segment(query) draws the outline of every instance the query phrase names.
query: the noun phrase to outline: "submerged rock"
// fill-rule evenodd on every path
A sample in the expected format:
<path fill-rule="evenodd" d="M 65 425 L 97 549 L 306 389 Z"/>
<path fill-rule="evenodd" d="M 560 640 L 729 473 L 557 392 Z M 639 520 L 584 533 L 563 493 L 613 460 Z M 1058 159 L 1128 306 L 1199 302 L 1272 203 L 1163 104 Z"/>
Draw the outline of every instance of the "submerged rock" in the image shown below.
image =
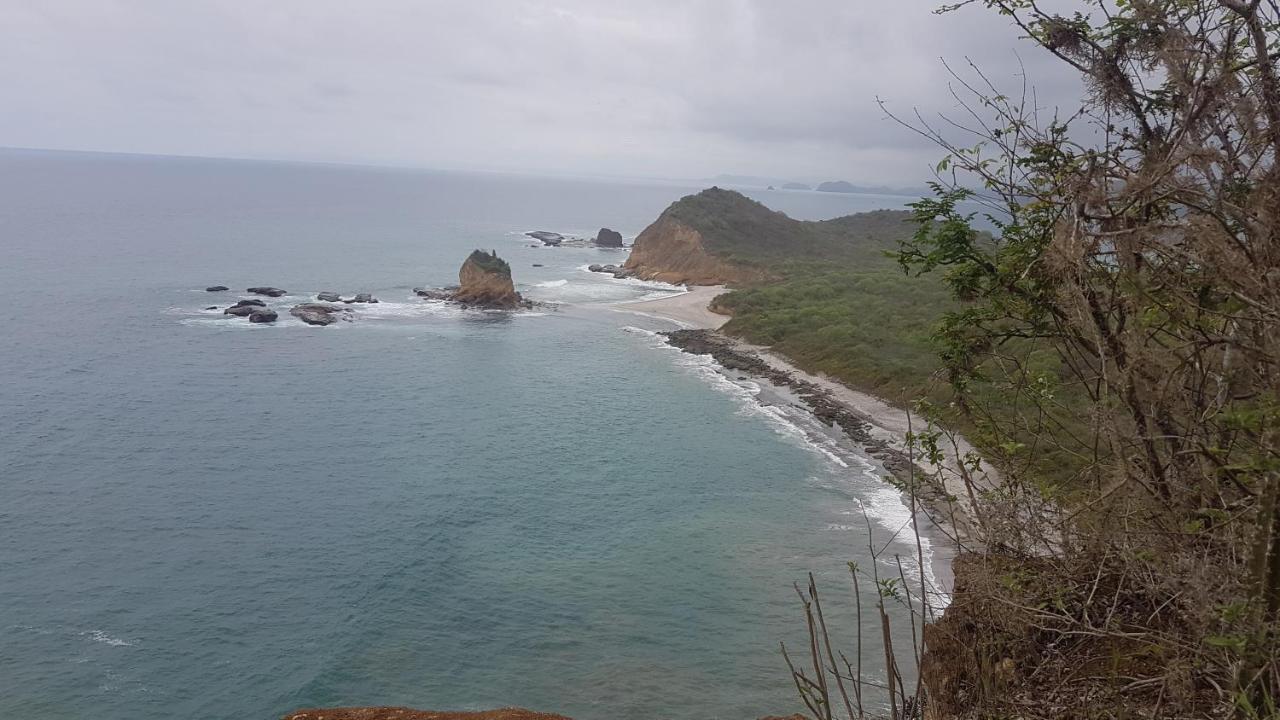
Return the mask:
<path fill-rule="evenodd" d="M 563 242 L 565 238 L 562 234 L 548 231 L 533 231 L 525 233 L 528 236 L 540 240 L 546 245 L 554 246 L 559 245 Z"/>
<path fill-rule="evenodd" d="M 349 319 L 349 309 L 316 303 L 304 303 L 293 307 L 290 311 L 291 315 L 298 318 L 303 322 L 310 325 L 325 326 L 332 324 L 340 319 Z"/>
<path fill-rule="evenodd" d="M 438 300 L 452 300 L 454 295 L 455 290 L 436 288 L 425 289 L 423 288 L 414 288 L 414 294 L 425 299 Z"/>
<path fill-rule="evenodd" d="M 317 300 L 323 302 L 339 302 L 341 299 L 337 292 L 323 291 L 317 294 Z"/>
<path fill-rule="evenodd" d="M 251 287 L 247 289 L 247 292 L 271 297 L 280 297 L 286 294 L 286 290 L 268 286 L 259 286 L 257 287 Z"/>
<path fill-rule="evenodd" d="M 278 318 L 278 314 L 272 309 L 267 308 L 263 309 L 258 309 L 249 315 L 249 322 L 254 323 L 266 323 L 275 322 Z"/>
<path fill-rule="evenodd" d="M 588 265 L 588 271 L 609 274 L 618 279 L 623 279 L 631 277 L 635 275 L 635 271 L 625 267 L 620 267 L 613 264 L 602 265 L 596 264 Z"/>
<path fill-rule="evenodd" d="M 238 302 L 224 310 L 224 314 L 242 317 L 246 317 L 259 310 L 265 308 L 265 303 L 259 300 L 253 299 L 238 300 Z"/>
<path fill-rule="evenodd" d="M 595 239 L 595 245 L 602 247 L 620 248 L 623 247 L 623 239 L 621 234 L 609 228 L 601 228 L 598 233 Z"/>
<path fill-rule="evenodd" d="M 227 291 L 230 289 L 226 286 L 220 285 L 214 285 L 206 288 L 206 292 L 218 292 Z"/>

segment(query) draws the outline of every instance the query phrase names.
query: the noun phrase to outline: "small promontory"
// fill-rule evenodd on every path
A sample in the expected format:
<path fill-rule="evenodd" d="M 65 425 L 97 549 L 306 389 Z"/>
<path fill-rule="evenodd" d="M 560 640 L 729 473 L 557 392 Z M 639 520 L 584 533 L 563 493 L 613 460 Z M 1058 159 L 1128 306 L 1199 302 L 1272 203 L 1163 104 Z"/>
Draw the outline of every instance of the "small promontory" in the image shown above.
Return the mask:
<path fill-rule="evenodd" d="M 776 213 L 736 192 L 713 187 L 673 203 L 635 239 L 631 253 L 624 267 L 632 276 L 676 284 L 703 285 L 739 284 L 766 278 L 768 274 L 765 268 L 735 256 L 737 246 L 754 242 L 748 237 L 764 231 L 779 221 L 794 222 L 780 213 Z"/>
<path fill-rule="evenodd" d="M 478 249 L 473 251 L 463 264 L 459 272 L 459 288 L 453 293 L 452 300 L 465 304 L 484 307 L 509 309 L 519 307 L 523 302 L 521 295 L 515 291 L 509 264 L 497 256 L 496 251 L 486 252 Z"/>
<path fill-rule="evenodd" d="M 744 285 L 779 279 L 789 261 L 834 261 L 857 264 L 877 256 L 911 234 L 908 212 L 881 210 L 821 221 L 799 221 L 734 191 L 713 187 L 677 200 L 635 239 L 631 254 L 623 268 L 627 276 L 688 285 Z"/>

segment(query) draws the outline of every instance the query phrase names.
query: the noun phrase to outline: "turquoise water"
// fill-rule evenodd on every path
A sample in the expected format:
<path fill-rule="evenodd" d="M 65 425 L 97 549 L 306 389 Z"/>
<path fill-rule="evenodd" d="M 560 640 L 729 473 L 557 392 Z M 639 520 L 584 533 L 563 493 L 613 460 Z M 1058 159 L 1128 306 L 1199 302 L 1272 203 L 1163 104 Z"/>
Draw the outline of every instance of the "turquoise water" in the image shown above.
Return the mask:
<path fill-rule="evenodd" d="M 790 583 L 816 570 L 836 593 L 847 589 L 844 562 L 865 559 L 867 534 L 856 500 L 868 502 L 876 541 L 908 556 L 915 550 L 890 537 L 903 518 L 901 504 L 857 454 L 816 437 L 800 413 L 764 403 L 758 389 L 666 347 L 652 334 L 663 322 L 617 310 L 612 303 L 674 291 L 666 286 L 613 280 L 582 271 L 585 263 L 621 261 L 617 250 L 530 248 L 524 229 L 587 233 L 607 225 L 632 238 L 671 201 L 697 188 L 650 184 L 295 165 L 6 151 L 0 154 L 0 239 L 8 320 L 0 363 L 0 718 L 272 718 L 301 705 L 380 704 L 465 709 L 520 705 L 591 718 L 746 718 L 798 710 L 776 643 L 806 641 Z M 202 309 L 224 299 L 202 292 L 209 284 L 281 286 L 283 308 L 316 291 L 371 292 L 384 301 L 348 325 L 311 329 L 284 315 L 276 326 L 253 326 Z M 510 261 L 520 290 L 558 307 L 524 315 L 466 312 L 415 299 L 412 286 L 448 284 L 473 247 L 493 248 Z M 819 218 L 898 203 L 892 198 L 762 192 L 756 198 L 799 217 Z"/>

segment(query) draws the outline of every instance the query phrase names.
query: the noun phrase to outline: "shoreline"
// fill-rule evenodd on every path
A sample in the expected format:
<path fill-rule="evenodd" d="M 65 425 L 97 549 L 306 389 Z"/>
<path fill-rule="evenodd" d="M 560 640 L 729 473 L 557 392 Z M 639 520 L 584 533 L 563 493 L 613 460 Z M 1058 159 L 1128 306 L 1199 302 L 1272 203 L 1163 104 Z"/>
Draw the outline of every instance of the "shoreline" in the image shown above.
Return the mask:
<path fill-rule="evenodd" d="M 665 297 L 619 303 L 614 307 L 620 311 L 641 314 L 669 321 L 688 329 L 718 329 L 729 320 L 729 316 L 715 313 L 707 308 L 713 299 L 727 291 L 727 287 L 722 285 L 713 286 L 691 286 L 685 292 Z"/>
<path fill-rule="evenodd" d="M 793 391 L 812 414 L 827 425 L 842 429 L 849 439 L 882 464 L 904 494 L 913 477 L 917 479 L 917 502 L 936 527 L 953 540 L 963 542 L 972 536 L 973 494 L 996 486 L 998 477 L 993 469 L 985 465 L 978 471 L 964 470 L 964 458 L 977 450 L 964 438 L 955 434 L 953 443 L 938 442 L 942 460 L 937 464 L 912 455 L 904 439 L 909 432 L 925 432 L 929 423 L 911 411 L 895 407 L 881 398 L 852 388 L 828 376 L 806 372 L 778 352 L 718 332 L 730 317 L 711 312 L 706 305 L 728 289 L 724 286 L 696 286 L 676 296 L 618 304 L 617 309 L 660 319 L 676 324 L 682 329 L 661 333 L 669 344 L 687 353 L 712 356 L 722 368 L 755 376 Z"/>

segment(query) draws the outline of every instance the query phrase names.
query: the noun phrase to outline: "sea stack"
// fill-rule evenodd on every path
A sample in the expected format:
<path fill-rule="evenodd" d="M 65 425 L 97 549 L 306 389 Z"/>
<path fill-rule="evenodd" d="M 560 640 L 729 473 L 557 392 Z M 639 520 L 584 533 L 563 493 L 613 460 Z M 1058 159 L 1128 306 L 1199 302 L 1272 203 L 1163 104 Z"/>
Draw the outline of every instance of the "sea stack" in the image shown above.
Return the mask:
<path fill-rule="evenodd" d="M 453 300 L 466 304 L 486 307 L 511 309 L 520 306 L 524 299 L 515 291 L 509 264 L 497 256 L 496 251 L 486 252 L 482 250 L 474 250 L 462 266 L 459 273 L 460 288 L 453 294 Z"/>
<path fill-rule="evenodd" d="M 608 228 L 601 228 L 598 233 L 595 239 L 595 245 L 600 247 L 619 248 L 623 247 L 623 236 L 618 232 Z"/>

